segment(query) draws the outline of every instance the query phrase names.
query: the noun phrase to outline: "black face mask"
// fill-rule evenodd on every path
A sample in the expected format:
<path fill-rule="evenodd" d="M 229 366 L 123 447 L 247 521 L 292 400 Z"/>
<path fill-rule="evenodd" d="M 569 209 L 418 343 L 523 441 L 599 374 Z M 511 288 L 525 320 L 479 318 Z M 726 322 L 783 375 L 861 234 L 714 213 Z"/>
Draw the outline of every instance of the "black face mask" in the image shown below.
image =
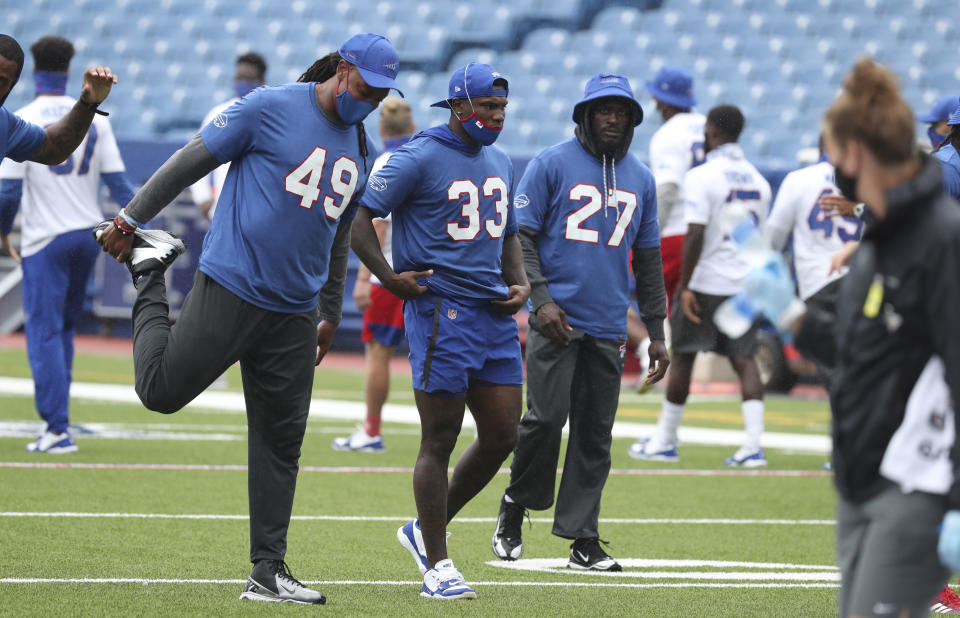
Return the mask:
<path fill-rule="evenodd" d="M 859 201 L 856 195 L 856 177 L 845 175 L 838 166 L 834 172 L 835 184 L 843 196 L 849 200 L 855 202 Z"/>

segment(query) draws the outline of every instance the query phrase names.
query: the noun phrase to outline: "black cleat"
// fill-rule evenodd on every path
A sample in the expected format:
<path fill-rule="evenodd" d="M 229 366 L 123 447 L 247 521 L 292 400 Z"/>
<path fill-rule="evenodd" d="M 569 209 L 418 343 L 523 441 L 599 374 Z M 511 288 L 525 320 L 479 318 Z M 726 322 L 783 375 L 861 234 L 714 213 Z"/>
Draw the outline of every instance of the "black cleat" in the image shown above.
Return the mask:
<path fill-rule="evenodd" d="M 239 599 L 269 602 L 287 602 L 303 604 L 325 604 L 326 600 L 324 595 L 305 586 L 293 577 L 284 561 L 263 559 L 256 562 Z"/>
<path fill-rule="evenodd" d="M 521 504 L 507 502 L 505 498 L 501 501 L 496 530 L 492 539 L 492 546 L 493 552 L 498 558 L 509 561 L 516 560 L 522 555 L 523 549 L 521 534 L 523 519 L 526 510 Z"/>
<path fill-rule="evenodd" d="M 595 538 L 586 538 L 576 539 L 571 546 L 571 554 L 568 564 L 569 568 L 584 570 L 607 571 L 622 571 L 622 566 L 618 563 L 601 548 L 600 543 L 607 544 L 607 542 Z"/>

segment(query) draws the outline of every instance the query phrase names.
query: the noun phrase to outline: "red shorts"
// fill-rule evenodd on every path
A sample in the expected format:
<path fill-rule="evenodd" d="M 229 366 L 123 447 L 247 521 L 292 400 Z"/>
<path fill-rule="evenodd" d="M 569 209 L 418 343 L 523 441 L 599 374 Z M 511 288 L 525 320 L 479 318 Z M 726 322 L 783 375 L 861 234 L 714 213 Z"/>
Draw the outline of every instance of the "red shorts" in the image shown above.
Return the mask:
<path fill-rule="evenodd" d="M 663 267 L 664 280 L 667 297 L 668 307 L 668 315 L 672 314 L 672 304 L 680 282 L 684 236 L 681 235 L 666 237 L 661 238 L 661 251 Z"/>
<path fill-rule="evenodd" d="M 363 311 L 362 334 L 362 342 L 367 343 L 375 341 L 383 345 L 395 347 L 400 343 L 404 335 L 403 301 L 378 284 L 371 284 L 371 304 Z"/>

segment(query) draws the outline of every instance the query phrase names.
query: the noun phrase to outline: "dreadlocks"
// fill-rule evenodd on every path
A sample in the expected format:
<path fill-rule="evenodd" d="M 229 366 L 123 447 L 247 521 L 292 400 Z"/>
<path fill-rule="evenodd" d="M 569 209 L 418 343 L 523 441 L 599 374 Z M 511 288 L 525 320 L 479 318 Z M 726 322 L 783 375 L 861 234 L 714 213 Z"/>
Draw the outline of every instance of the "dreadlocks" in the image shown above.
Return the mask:
<path fill-rule="evenodd" d="M 323 82 L 335 75 L 341 57 L 338 52 L 332 52 L 315 61 L 298 79 L 297 82 Z M 358 136 L 358 144 L 360 156 L 363 158 L 364 172 L 367 173 L 367 158 L 368 154 L 366 134 L 364 124 L 361 122 L 356 125 Z"/>

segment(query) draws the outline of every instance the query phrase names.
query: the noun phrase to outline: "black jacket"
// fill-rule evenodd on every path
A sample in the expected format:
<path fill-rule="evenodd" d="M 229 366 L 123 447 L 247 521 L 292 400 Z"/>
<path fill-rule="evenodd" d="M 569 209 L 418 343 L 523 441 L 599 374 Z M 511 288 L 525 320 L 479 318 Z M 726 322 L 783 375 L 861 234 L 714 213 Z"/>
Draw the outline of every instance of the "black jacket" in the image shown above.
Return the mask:
<path fill-rule="evenodd" d="M 836 316 L 807 312 L 797 338 L 797 348 L 813 355 L 834 356 L 836 371 L 830 397 L 833 417 L 833 461 L 836 488 L 842 497 L 858 503 L 870 498 L 885 485 L 878 470 L 891 438 L 903 421 L 906 404 L 923 369 L 934 354 L 941 358 L 945 366 L 946 379 L 955 403 L 960 393 L 960 205 L 944 193 L 939 161 L 924 155 L 922 168 L 916 179 L 887 191 L 887 216 L 869 225 L 840 289 Z M 954 477 L 948 500 L 950 508 L 960 508 L 960 450 L 955 442 L 952 454 Z"/>

